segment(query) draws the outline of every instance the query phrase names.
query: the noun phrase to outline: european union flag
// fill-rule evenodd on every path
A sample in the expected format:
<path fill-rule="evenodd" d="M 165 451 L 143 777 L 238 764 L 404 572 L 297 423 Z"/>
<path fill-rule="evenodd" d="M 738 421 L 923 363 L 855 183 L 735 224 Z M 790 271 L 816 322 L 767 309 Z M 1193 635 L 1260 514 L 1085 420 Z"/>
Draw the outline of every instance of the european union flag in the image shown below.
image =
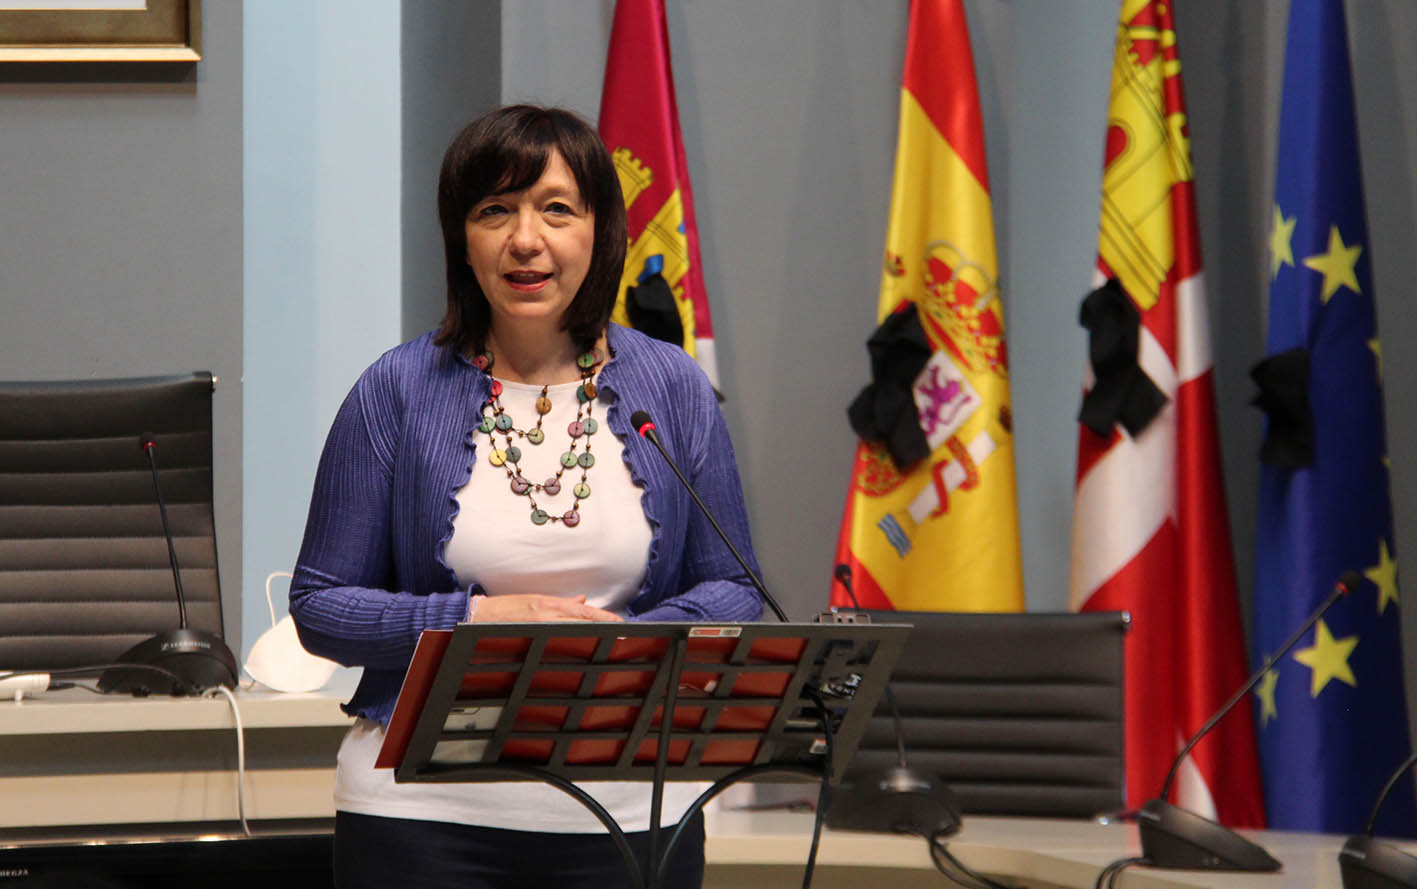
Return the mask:
<path fill-rule="evenodd" d="M 1378 339 L 1347 42 L 1342 0 L 1292 0 L 1289 20 L 1271 237 L 1271 282 L 1267 358 L 1255 371 L 1268 417 L 1259 500 L 1254 649 L 1258 657 L 1278 649 L 1350 568 L 1363 573 L 1368 581 L 1334 606 L 1289 656 L 1274 665 L 1257 691 L 1256 708 L 1269 825 L 1274 828 L 1359 833 L 1385 780 L 1410 752 L 1400 644 L 1400 618 L 1381 389 L 1382 354 Z M 1405 780 L 1388 800 L 1377 826 L 1380 835 L 1417 836 L 1412 780 Z"/>

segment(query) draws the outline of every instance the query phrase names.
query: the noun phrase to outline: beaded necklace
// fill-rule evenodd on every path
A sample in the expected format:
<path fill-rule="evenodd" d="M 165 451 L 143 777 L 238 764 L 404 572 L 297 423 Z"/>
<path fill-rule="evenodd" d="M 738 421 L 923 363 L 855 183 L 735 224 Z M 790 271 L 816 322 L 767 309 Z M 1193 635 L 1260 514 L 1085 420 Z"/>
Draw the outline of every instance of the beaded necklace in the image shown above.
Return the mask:
<path fill-rule="evenodd" d="M 570 528 L 580 524 L 580 503 L 589 497 L 588 472 L 595 462 L 591 449 L 591 437 L 598 429 L 599 423 L 591 415 L 597 391 L 593 378 L 602 361 L 600 351 L 593 349 L 577 357 L 581 381 L 576 393 L 578 403 L 576 419 L 567 426 L 571 444 L 560 456 L 560 467 L 554 475 L 541 483 L 533 483 L 524 477 L 520 469 L 521 450 L 513 441 L 513 435 L 535 446 L 544 442 L 543 420 L 552 408 L 548 385 L 544 385 L 535 403 L 537 418 L 534 426 L 526 430 L 515 428 L 513 419 L 500 402 L 503 385 L 492 377 L 489 396 L 483 407 L 479 430 L 487 434 L 491 445 L 487 462 L 506 471 L 513 495 L 527 497 L 531 507 L 530 520 L 537 525 L 559 522 Z M 575 499 L 570 509 L 559 515 L 552 515 L 536 503 L 535 494 L 542 493 L 552 498 L 560 493 L 562 476 L 566 471 L 578 467 L 581 471 L 580 481 L 571 488 Z M 472 363 L 490 376 L 493 363 L 493 355 L 488 351 L 475 356 Z M 499 448 L 496 437 L 500 432 L 505 444 Z"/>

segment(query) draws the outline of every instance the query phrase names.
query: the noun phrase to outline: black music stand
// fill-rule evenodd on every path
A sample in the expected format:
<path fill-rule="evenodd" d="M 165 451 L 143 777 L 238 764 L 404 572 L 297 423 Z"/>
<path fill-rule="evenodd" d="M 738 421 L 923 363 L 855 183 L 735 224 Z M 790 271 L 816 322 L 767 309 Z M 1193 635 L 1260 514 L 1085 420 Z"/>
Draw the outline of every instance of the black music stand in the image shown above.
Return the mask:
<path fill-rule="evenodd" d="M 520 623 L 459 625 L 454 631 L 424 631 L 409 668 L 376 767 L 393 767 L 398 782 L 469 782 L 534 778 L 551 784 L 581 802 L 608 830 L 638 885 L 653 888 L 681 832 L 676 829 L 656 864 L 663 785 L 666 780 L 713 781 L 684 815 L 685 822 L 731 783 L 788 775 L 837 783 L 844 773 L 910 631 L 909 625 L 877 624 Z M 619 825 L 576 780 L 652 780 L 648 881 L 644 878 Z"/>

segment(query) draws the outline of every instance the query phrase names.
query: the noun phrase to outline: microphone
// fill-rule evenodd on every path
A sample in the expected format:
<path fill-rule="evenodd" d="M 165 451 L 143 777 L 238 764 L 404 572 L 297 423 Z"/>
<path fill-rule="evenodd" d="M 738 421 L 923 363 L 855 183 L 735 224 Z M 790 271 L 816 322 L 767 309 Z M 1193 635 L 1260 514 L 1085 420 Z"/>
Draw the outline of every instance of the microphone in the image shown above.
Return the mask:
<path fill-rule="evenodd" d="M 785 613 L 771 594 L 753 572 L 680 469 L 664 448 L 657 433 L 655 425 L 647 412 L 640 410 L 634 412 L 631 417 L 631 424 L 639 435 L 652 443 L 667 464 L 674 472 L 700 510 L 707 519 L 749 578 L 766 603 L 780 621 L 785 623 L 789 622 Z"/>
<path fill-rule="evenodd" d="M 1261 847 L 1216 822 L 1185 810 L 1166 801 L 1182 760 L 1263 677 L 1318 621 L 1337 600 L 1349 594 L 1364 581 L 1357 571 L 1349 570 L 1343 573 L 1327 597 L 1278 651 L 1268 656 L 1242 687 L 1200 728 L 1175 757 L 1163 784 L 1159 797 L 1146 803 L 1137 814 L 1142 853 L 1147 865 L 1162 868 L 1273 872 L 1282 866 Z"/>
<path fill-rule="evenodd" d="M 897 765 L 864 773 L 831 794 L 825 817 L 826 824 L 832 828 L 909 833 L 931 839 L 956 832 L 961 824 L 961 814 L 958 802 L 950 788 L 935 776 L 908 767 L 903 721 L 888 680 L 883 687 L 883 695 L 891 712 L 896 743 Z M 850 564 L 838 564 L 833 573 L 857 611 L 862 610 L 854 592 Z"/>
<path fill-rule="evenodd" d="M 1343 889 L 1393 889 L 1397 887 L 1417 889 L 1417 858 L 1388 843 L 1376 842 L 1373 837 L 1378 815 L 1388 796 L 1400 780 L 1417 762 L 1417 753 L 1413 753 L 1396 769 L 1382 789 L 1367 821 L 1364 833 L 1349 837 L 1338 855 Z"/>
<path fill-rule="evenodd" d="M 115 665 L 105 670 L 98 680 L 99 690 L 108 693 L 128 692 L 136 696 L 145 696 L 154 692 L 178 696 L 199 694 L 205 690 L 219 685 L 234 689 L 236 685 L 236 659 L 220 635 L 203 630 L 189 628 L 185 600 L 173 537 L 161 488 L 156 456 L 156 438 L 150 433 L 144 432 L 139 435 L 139 448 L 147 456 L 167 547 L 179 612 L 179 628 L 161 632 L 137 644 L 118 657 Z"/>
<path fill-rule="evenodd" d="M 155 436 L 148 432 L 142 432 L 139 437 L 140 450 L 146 454 L 152 475 L 156 499 L 159 506 L 161 520 L 166 540 L 179 611 L 179 628 L 186 629 L 188 625 L 185 598 L 182 586 L 173 537 L 171 533 L 165 501 L 162 494 L 155 454 L 156 448 Z"/>

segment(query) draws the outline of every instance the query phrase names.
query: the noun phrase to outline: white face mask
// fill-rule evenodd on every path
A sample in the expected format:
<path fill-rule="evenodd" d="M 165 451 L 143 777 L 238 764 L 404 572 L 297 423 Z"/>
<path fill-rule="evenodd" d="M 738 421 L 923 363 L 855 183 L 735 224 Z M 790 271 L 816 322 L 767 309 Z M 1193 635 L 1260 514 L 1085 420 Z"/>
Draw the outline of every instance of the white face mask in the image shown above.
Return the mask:
<path fill-rule="evenodd" d="M 314 691 L 326 685 L 334 675 L 337 665 L 334 661 L 309 654 L 300 643 L 293 619 L 288 615 L 276 621 L 270 591 L 270 581 L 277 576 L 291 577 L 287 572 L 274 572 L 266 579 L 266 593 L 274 627 L 261 635 L 253 645 L 244 666 L 245 671 L 258 682 L 276 691 L 292 693 Z"/>

